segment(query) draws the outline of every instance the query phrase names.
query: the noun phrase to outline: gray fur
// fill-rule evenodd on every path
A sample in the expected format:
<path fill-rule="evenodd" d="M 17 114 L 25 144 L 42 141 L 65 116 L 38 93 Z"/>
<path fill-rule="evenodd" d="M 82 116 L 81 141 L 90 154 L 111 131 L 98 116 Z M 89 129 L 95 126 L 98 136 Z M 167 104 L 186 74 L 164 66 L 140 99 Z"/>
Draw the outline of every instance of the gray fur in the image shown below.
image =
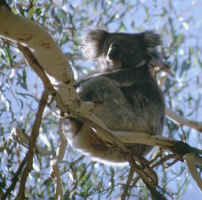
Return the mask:
<path fill-rule="evenodd" d="M 164 116 L 164 98 L 151 72 L 150 62 L 152 61 L 152 55 L 155 55 L 155 59 L 158 59 L 155 47 L 161 44 L 160 36 L 150 31 L 136 34 L 111 33 L 101 30 L 95 30 L 88 33 L 84 41 L 83 46 L 84 52 L 89 59 L 96 59 L 100 73 L 89 76 L 77 83 L 77 90 L 82 100 L 94 102 L 98 105 L 93 113 L 104 122 L 108 128 L 114 131 L 131 131 L 135 141 L 135 133 L 144 132 L 153 135 L 162 135 Z M 68 118 L 66 134 L 67 138 L 74 147 L 85 154 L 90 156 L 96 160 L 103 162 L 120 163 L 127 162 L 128 156 L 123 154 L 116 146 L 110 143 L 105 143 L 96 136 L 96 131 L 78 119 L 72 119 Z M 133 144 L 124 144 L 133 152 L 137 155 L 144 155 L 152 148 L 145 145 Z"/>

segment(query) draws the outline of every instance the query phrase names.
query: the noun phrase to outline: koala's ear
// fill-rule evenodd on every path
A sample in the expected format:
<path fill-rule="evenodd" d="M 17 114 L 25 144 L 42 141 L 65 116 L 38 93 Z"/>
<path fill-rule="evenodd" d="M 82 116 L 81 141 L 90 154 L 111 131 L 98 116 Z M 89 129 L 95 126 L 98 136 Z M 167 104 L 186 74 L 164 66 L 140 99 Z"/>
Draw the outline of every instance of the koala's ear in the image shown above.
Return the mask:
<path fill-rule="evenodd" d="M 108 32 L 103 30 L 98 29 L 96 30 L 92 30 L 87 33 L 84 37 L 82 44 L 82 49 L 84 53 L 85 56 L 90 59 L 94 59 L 98 57 L 103 53 L 104 49 L 103 50 L 105 41 L 108 38 L 109 34 Z"/>
<path fill-rule="evenodd" d="M 151 48 L 161 45 L 162 43 L 160 35 L 155 33 L 152 31 L 148 31 L 141 33 L 143 34 L 143 38 L 144 42 L 146 48 Z"/>

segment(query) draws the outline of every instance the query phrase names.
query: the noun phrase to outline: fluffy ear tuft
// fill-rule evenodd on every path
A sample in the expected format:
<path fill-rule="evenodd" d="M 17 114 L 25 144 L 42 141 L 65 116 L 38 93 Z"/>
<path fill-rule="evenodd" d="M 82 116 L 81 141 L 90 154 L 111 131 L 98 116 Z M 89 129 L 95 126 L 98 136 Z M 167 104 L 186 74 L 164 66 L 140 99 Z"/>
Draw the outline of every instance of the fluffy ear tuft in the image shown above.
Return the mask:
<path fill-rule="evenodd" d="M 96 29 L 98 30 L 92 30 L 87 33 L 84 37 L 82 44 L 82 49 L 86 57 L 90 59 L 94 59 L 98 57 L 103 53 L 103 49 L 105 41 L 107 38 L 109 34 L 108 32 L 100 29 Z"/>
<path fill-rule="evenodd" d="M 147 48 L 151 48 L 161 45 L 162 41 L 161 42 L 161 38 L 159 34 L 155 33 L 152 31 L 147 31 L 143 33 L 143 34 L 145 45 Z"/>

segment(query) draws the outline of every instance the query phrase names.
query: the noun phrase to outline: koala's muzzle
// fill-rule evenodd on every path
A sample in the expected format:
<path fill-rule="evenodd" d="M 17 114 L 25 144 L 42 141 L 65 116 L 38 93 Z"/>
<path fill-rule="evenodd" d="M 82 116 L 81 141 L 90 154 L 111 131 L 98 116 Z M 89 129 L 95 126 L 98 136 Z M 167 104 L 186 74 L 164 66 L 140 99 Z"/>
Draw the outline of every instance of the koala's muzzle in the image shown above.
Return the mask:
<path fill-rule="evenodd" d="M 115 59 L 119 58 L 119 52 L 120 54 L 119 49 L 120 49 L 118 44 L 116 43 L 112 43 L 109 48 L 109 49 L 107 53 L 107 59 L 112 61 L 113 60 L 117 60 Z"/>

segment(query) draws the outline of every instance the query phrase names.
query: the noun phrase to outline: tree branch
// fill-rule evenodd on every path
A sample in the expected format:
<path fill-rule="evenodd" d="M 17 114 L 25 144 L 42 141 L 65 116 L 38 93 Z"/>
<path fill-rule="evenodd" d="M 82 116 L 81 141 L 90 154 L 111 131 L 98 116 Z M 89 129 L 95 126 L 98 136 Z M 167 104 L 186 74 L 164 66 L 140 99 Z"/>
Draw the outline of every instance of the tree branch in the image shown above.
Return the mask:
<path fill-rule="evenodd" d="M 184 156 L 184 160 L 185 159 L 190 172 L 192 176 L 196 182 L 202 192 L 202 181 L 200 177 L 201 177 L 199 171 L 198 173 L 196 168 L 200 166 L 201 168 L 202 164 L 202 160 L 200 156 L 200 158 L 195 155 L 191 153 L 187 154 Z"/>
<path fill-rule="evenodd" d="M 48 92 L 46 91 L 44 91 L 41 99 L 40 102 L 38 110 L 33 127 L 31 135 L 31 139 L 29 145 L 29 149 L 26 156 L 27 160 L 26 162 L 26 166 L 22 175 L 22 177 L 20 183 L 19 191 L 16 199 L 19 200 L 25 199 L 25 187 L 27 179 L 27 178 L 29 174 L 32 169 L 33 159 L 34 154 L 36 145 L 36 141 L 39 134 L 39 129 L 41 124 L 42 118 L 43 113 L 47 102 L 48 96 Z"/>
<path fill-rule="evenodd" d="M 125 200 L 128 195 L 130 189 L 130 185 L 132 181 L 133 176 L 135 172 L 135 169 L 133 165 L 130 165 L 130 170 L 128 176 L 127 182 L 125 186 L 124 185 L 124 190 L 121 196 L 121 200 Z"/>
<path fill-rule="evenodd" d="M 51 165 L 53 170 L 51 174 L 53 178 L 56 178 L 56 197 L 54 198 L 62 200 L 64 199 L 64 194 L 63 190 L 62 181 L 60 175 L 60 173 L 58 165 L 61 160 L 62 162 L 62 160 L 64 156 L 67 144 L 67 141 L 63 133 L 62 126 L 62 120 L 60 120 L 59 124 L 59 128 L 58 133 L 60 137 L 60 145 L 56 152 L 58 152 L 56 156 L 55 156 Z"/>
<path fill-rule="evenodd" d="M 23 160 L 20 164 L 20 165 L 14 175 L 11 181 L 11 184 L 8 188 L 5 193 L 1 198 L 1 200 L 6 200 L 9 195 L 11 195 L 11 193 L 15 188 L 16 185 L 19 179 L 19 176 L 24 168 L 25 165 L 27 161 L 27 155 L 26 155 Z"/>
<path fill-rule="evenodd" d="M 81 102 L 76 93 L 74 86 L 74 82 L 73 73 L 71 68 L 68 63 L 67 59 L 50 35 L 40 26 L 32 21 L 20 16 L 15 15 L 6 7 L 0 4 L 0 20 L 1 24 L 0 29 L 0 37 L 24 47 L 27 47 L 33 56 L 37 61 L 38 64 L 47 76 L 53 88 L 57 91 L 56 95 L 59 95 L 63 103 L 66 107 L 65 111 L 77 112 L 82 113 L 88 113 L 88 108 L 92 110 L 92 105 Z"/>
<path fill-rule="evenodd" d="M 185 125 L 198 131 L 202 133 L 202 122 L 198 122 L 186 119 L 178 115 L 172 111 L 170 109 L 166 108 L 166 113 L 167 117 L 175 123 L 180 126 L 181 125 Z"/>

